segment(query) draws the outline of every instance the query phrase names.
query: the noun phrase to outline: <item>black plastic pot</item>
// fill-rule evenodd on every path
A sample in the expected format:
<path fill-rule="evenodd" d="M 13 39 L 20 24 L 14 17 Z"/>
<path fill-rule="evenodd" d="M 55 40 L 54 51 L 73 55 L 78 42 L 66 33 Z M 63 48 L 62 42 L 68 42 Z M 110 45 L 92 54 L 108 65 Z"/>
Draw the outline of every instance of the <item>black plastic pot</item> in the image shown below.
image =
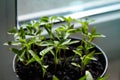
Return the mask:
<path fill-rule="evenodd" d="M 100 62 L 103 67 L 103 69 L 101 73 L 99 74 L 101 75 L 96 77 L 103 77 L 105 74 L 107 70 L 108 66 L 108 60 L 105 53 L 100 47 L 93 43 L 91 44 L 95 45 L 95 49 L 103 54 L 99 54 L 99 58 L 98 58 Z M 21 80 L 52 80 L 50 77 L 50 79 L 46 78 L 48 79 L 40 79 L 40 77 L 36 77 L 35 79 L 30 78 L 26 79 L 28 78 L 22 79 L 20 78 L 22 77 L 18 75 L 20 74 L 16 74 L 16 76 Z M 13 71 L 16 73 L 16 68 L 17 60 L 16 62 L 17 58 L 17 56 L 16 54 L 13 60 Z M 62 79 L 64 78 L 60 79 L 61 80 L 73 80 L 74 79 L 75 80 L 73 77 L 73 79 L 68 79 L 70 78 L 66 79 L 68 78 Z M 41 75 L 42 72 L 40 71 L 38 74 L 39 75 Z M 53 70 L 51 68 L 51 72 L 52 71 L 54 72 L 54 68 Z M 93 69 L 98 69 L 94 67 L 93 67 Z M 94 63 L 91 64 L 94 65 Z M 39 71 L 38 69 L 40 68 L 36 69 Z M 33 73 L 36 74 L 37 75 L 37 73 Z M 75 74 L 77 75 L 78 74 L 74 73 Z M 29 77 L 28 75 L 27 77 Z M 61 77 L 63 77 L 62 75 Z M 77 38 L 77 40 L 78 40 L 78 39 Z M 35 64 L 36 64 L 36 63 L 35 62 Z M 96 63 L 95 64 L 96 66 Z M 29 70 L 28 69 L 28 71 L 29 71 Z M 27 75 L 27 74 L 26 73 L 26 75 Z M 51 75 L 50 76 L 51 78 Z M 78 75 L 78 76 L 79 76 L 80 75 Z M 31 77 L 31 76 L 30 75 L 30 77 Z"/>

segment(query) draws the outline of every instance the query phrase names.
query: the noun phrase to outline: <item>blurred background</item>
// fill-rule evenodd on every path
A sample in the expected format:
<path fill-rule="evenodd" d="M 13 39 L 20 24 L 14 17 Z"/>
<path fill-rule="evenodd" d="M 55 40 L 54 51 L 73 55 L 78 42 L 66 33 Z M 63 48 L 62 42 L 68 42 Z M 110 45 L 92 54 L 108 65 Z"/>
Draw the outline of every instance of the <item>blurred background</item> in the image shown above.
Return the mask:
<path fill-rule="evenodd" d="M 54 15 L 59 16 L 70 16 L 74 18 L 81 19 L 87 17 L 96 21 L 92 23 L 91 26 L 96 26 L 98 32 L 103 34 L 107 36 L 106 38 L 98 39 L 96 39 L 94 43 L 95 43 L 103 49 L 106 54 L 108 58 L 109 64 L 107 72 L 108 76 L 109 74 L 109 79 L 107 80 L 120 80 L 120 68 L 119 70 L 120 62 L 120 18 L 120 0 L 0 0 L 0 80 L 18 80 L 15 75 L 15 74 L 12 69 L 12 62 L 14 55 L 9 51 L 8 47 L 4 46 L 3 47 L 3 43 L 12 39 L 11 36 L 7 35 L 7 31 L 12 27 L 17 25 L 18 29 L 23 22 L 28 22 L 31 20 L 37 20 L 43 16 L 50 16 Z M 79 37 L 79 34 L 74 34 L 73 37 Z"/>

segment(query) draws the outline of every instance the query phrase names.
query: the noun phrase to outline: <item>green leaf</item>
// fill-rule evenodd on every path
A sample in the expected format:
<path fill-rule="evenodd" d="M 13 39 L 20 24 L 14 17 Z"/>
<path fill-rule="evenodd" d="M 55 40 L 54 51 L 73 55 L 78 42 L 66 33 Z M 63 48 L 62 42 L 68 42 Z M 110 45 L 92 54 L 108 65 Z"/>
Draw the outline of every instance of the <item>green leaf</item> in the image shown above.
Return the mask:
<path fill-rule="evenodd" d="M 82 33 L 87 35 L 88 33 L 88 24 L 86 20 L 85 22 L 81 22 L 82 26 L 81 29 Z"/>
<path fill-rule="evenodd" d="M 60 17 L 65 21 L 67 21 L 67 18 L 63 16 Z"/>
<path fill-rule="evenodd" d="M 10 41 L 3 44 L 4 45 L 12 45 L 17 46 L 22 45 L 20 44 L 22 43 L 18 42 L 13 41 L 13 42 Z"/>
<path fill-rule="evenodd" d="M 54 44 L 53 42 L 49 40 L 50 41 L 43 41 L 39 44 L 37 45 L 44 46 L 50 46 Z"/>
<path fill-rule="evenodd" d="M 105 35 L 99 34 L 96 34 L 92 35 L 92 37 L 107 37 Z"/>
<path fill-rule="evenodd" d="M 71 64 L 74 66 L 81 68 L 80 64 L 79 64 L 72 62 Z"/>
<path fill-rule="evenodd" d="M 96 61 L 97 59 L 95 57 L 91 57 L 90 59 Z"/>
<path fill-rule="evenodd" d="M 35 59 L 33 57 L 29 60 L 28 60 L 26 65 L 27 65 L 35 61 Z"/>
<path fill-rule="evenodd" d="M 55 54 L 53 50 L 50 50 L 51 54 L 55 57 Z"/>
<path fill-rule="evenodd" d="M 63 41 L 61 45 L 66 45 L 72 40 L 70 39 L 65 39 L 67 40 Z"/>
<path fill-rule="evenodd" d="M 25 62 L 25 57 L 24 59 L 25 55 L 25 50 L 21 50 L 21 53 L 19 55 L 19 60 L 23 62 L 24 60 Z"/>
<path fill-rule="evenodd" d="M 67 39 L 70 35 L 71 34 L 66 32 L 64 36 L 64 39 Z"/>
<path fill-rule="evenodd" d="M 73 52 L 81 57 L 82 57 L 82 51 L 74 50 L 73 51 Z"/>
<path fill-rule="evenodd" d="M 36 33 L 36 35 L 40 35 L 42 31 L 43 30 L 38 30 Z"/>
<path fill-rule="evenodd" d="M 36 21 L 34 21 L 33 27 L 35 28 L 40 26 L 40 23 Z"/>
<path fill-rule="evenodd" d="M 81 45 L 77 47 L 77 50 L 81 50 L 80 51 L 84 49 L 85 48 Z"/>
<path fill-rule="evenodd" d="M 16 54 L 17 54 L 18 58 L 17 60 L 21 60 L 19 61 L 24 62 L 26 60 L 25 57 L 25 50 L 23 49 L 20 50 L 15 48 L 10 48 L 10 50 Z"/>
<path fill-rule="evenodd" d="M 45 16 L 40 19 L 42 23 L 43 22 L 49 22 L 49 17 L 47 16 Z"/>
<path fill-rule="evenodd" d="M 48 67 L 43 64 L 42 63 L 41 59 L 34 51 L 30 50 L 27 51 L 32 55 L 35 60 L 36 61 L 41 65 L 43 73 L 43 77 L 45 75 L 46 69 Z"/>
<path fill-rule="evenodd" d="M 94 57 L 95 51 L 94 51 L 90 52 L 90 53 L 85 55 L 83 59 L 84 66 L 85 65 L 86 65 L 92 60 L 96 60 Z"/>
<path fill-rule="evenodd" d="M 8 34 L 13 34 L 17 33 L 17 30 L 15 26 L 14 28 L 8 31 Z"/>
<path fill-rule="evenodd" d="M 43 65 L 43 66 L 45 69 L 48 68 L 48 65 Z"/>
<path fill-rule="evenodd" d="M 58 17 L 57 16 L 53 16 L 49 19 L 52 21 L 56 20 Z"/>
<path fill-rule="evenodd" d="M 92 36 L 94 34 L 96 34 L 96 27 L 93 27 L 93 28 L 91 32 Z"/>
<path fill-rule="evenodd" d="M 39 64 L 42 65 L 41 60 L 37 54 L 33 51 L 32 50 L 28 50 L 28 51 Z"/>
<path fill-rule="evenodd" d="M 92 74 L 88 71 L 85 72 L 86 78 L 86 80 L 94 80 Z"/>
<path fill-rule="evenodd" d="M 74 44 L 80 42 L 77 40 L 73 40 L 75 41 L 71 41 L 68 43 L 69 45 Z"/>
<path fill-rule="evenodd" d="M 67 18 L 68 22 L 74 21 L 73 20 L 70 16 Z"/>
<path fill-rule="evenodd" d="M 12 45 L 12 42 L 10 41 L 8 42 L 6 42 L 2 45 L 8 45 L 6 46 L 11 45 Z"/>
<path fill-rule="evenodd" d="M 68 29 L 67 32 L 70 33 L 74 33 L 79 32 L 75 29 Z"/>
<path fill-rule="evenodd" d="M 52 80 L 60 80 L 54 75 L 53 75 Z"/>
<path fill-rule="evenodd" d="M 18 49 L 14 48 L 10 48 L 11 51 L 20 56 L 22 53 L 22 51 Z"/>
<path fill-rule="evenodd" d="M 44 49 L 39 53 L 42 57 L 43 56 L 49 52 L 49 51 L 53 49 L 53 47 L 48 47 Z"/>
<path fill-rule="evenodd" d="M 79 79 L 77 80 L 86 80 L 86 76 L 84 76 Z"/>
<path fill-rule="evenodd" d="M 90 44 L 88 43 L 89 44 L 86 49 L 89 50 L 95 47 L 93 44 L 92 46 L 90 42 Z"/>
<path fill-rule="evenodd" d="M 26 39 L 20 39 L 18 40 L 22 43 L 26 43 Z"/>
<path fill-rule="evenodd" d="M 74 20 L 69 16 L 70 17 L 66 18 L 68 23 L 72 22 Z"/>

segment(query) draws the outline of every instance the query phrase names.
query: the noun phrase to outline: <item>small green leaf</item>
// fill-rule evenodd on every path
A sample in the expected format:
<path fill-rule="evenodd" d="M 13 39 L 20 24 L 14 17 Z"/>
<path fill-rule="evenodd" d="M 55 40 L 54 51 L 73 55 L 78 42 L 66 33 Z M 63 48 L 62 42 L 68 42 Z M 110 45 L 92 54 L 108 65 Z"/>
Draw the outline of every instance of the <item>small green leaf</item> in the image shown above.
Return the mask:
<path fill-rule="evenodd" d="M 45 69 L 48 68 L 48 65 L 43 65 L 43 66 Z"/>
<path fill-rule="evenodd" d="M 72 39 L 66 39 L 64 42 L 63 41 L 61 45 L 65 45 L 69 43 L 71 40 Z"/>
<path fill-rule="evenodd" d="M 58 64 L 59 60 L 56 56 L 55 54 L 55 64 Z"/>
<path fill-rule="evenodd" d="M 20 44 L 22 43 L 18 42 L 13 41 L 13 42 L 10 41 L 3 44 L 4 45 L 12 45 L 17 46 L 22 45 Z"/>
<path fill-rule="evenodd" d="M 28 60 L 26 65 L 27 65 L 35 61 L 35 59 L 33 57 L 29 60 Z"/>
<path fill-rule="evenodd" d="M 79 64 L 72 62 L 71 64 L 74 66 L 81 68 L 80 64 Z"/>
<path fill-rule="evenodd" d="M 64 21 L 66 21 L 68 24 L 74 20 L 69 16 L 70 17 L 62 17 Z"/>
<path fill-rule="evenodd" d="M 40 21 L 43 22 L 49 22 L 49 20 L 48 16 L 45 16 L 41 18 Z"/>
<path fill-rule="evenodd" d="M 77 47 L 77 50 L 83 50 L 85 48 L 81 45 Z"/>
<path fill-rule="evenodd" d="M 43 30 L 38 30 L 36 33 L 36 35 L 40 35 L 42 31 Z"/>
<path fill-rule="evenodd" d="M 60 80 L 54 75 L 53 75 L 52 80 Z"/>
<path fill-rule="evenodd" d="M 91 32 L 92 36 L 94 34 L 96 34 L 96 27 L 93 27 L 93 28 Z"/>
<path fill-rule="evenodd" d="M 71 34 L 66 32 L 64 36 L 64 39 L 67 39 L 70 35 Z"/>
<path fill-rule="evenodd" d="M 21 50 L 21 52 L 19 56 L 19 60 L 23 62 L 24 60 L 25 62 L 25 57 L 24 59 L 25 55 L 25 50 Z"/>
<path fill-rule="evenodd" d="M 14 28 L 8 31 L 8 34 L 13 34 L 17 33 L 17 30 L 15 26 Z"/>
<path fill-rule="evenodd" d="M 44 49 L 39 53 L 41 56 L 43 56 L 51 50 L 54 48 L 52 47 L 48 47 Z"/>
<path fill-rule="evenodd" d="M 18 46 L 22 44 L 19 42 L 12 42 L 11 45 Z"/>
<path fill-rule="evenodd" d="M 40 57 L 33 51 L 32 50 L 28 50 L 28 51 L 39 64 L 42 65 Z"/>
<path fill-rule="evenodd" d="M 84 76 L 79 79 L 77 80 L 86 80 L 86 76 Z"/>
<path fill-rule="evenodd" d="M 34 23 L 33 27 L 35 27 L 35 28 L 40 26 L 40 23 L 36 21 L 34 21 Z"/>
<path fill-rule="evenodd" d="M 94 80 L 92 74 L 88 71 L 85 72 L 86 78 L 86 80 Z"/>
<path fill-rule="evenodd" d="M 7 45 L 7 46 L 12 44 L 12 42 L 8 41 L 10 42 L 6 42 L 2 45 Z"/>
<path fill-rule="evenodd" d="M 55 16 L 53 16 L 49 19 L 51 19 L 51 21 L 55 20 L 59 17 Z"/>
<path fill-rule="evenodd" d="M 107 37 L 105 35 L 99 34 L 96 34 L 92 35 L 92 37 Z"/>
<path fill-rule="evenodd" d="M 60 17 L 65 21 L 67 21 L 67 18 L 63 16 Z"/>
<path fill-rule="evenodd" d="M 67 32 L 70 33 L 74 33 L 78 31 L 75 29 L 68 29 Z"/>
<path fill-rule="evenodd" d="M 81 22 L 82 26 L 81 30 L 83 34 L 86 34 L 87 36 L 88 32 L 88 23 L 86 22 Z"/>
<path fill-rule="evenodd" d="M 11 51 L 20 56 L 22 53 L 22 51 L 18 49 L 14 48 L 10 48 Z"/>
<path fill-rule="evenodd" d="M 96 61 L 98 60 L 94 57 L 92 57 L 89 59 Z"/>
<path fill-rule="evenodd" d="M 44 77 L 46 70 L 46 68 L 44 64 L 42 64 L 40 57 L 33 51 L 32 50 L 28 50 L 28 51 L 33 57 L 41 66 L 42 67 L 43 75 Z"/>
<path fill-rule="evenodd" d="M 74 44 L 80 42 L 77 40 L 73 40 L 75 41 L 71 41 L 68 43 L 69 45 Z"/>
<path fill-rule="evenodd" d="M 93 51 L 88 54 L 84 56 L 83 61 L 84 65 L 86 65 L 92 60 L 96 60 L 94 57 L 95 51 Z"/>
<path fill-rule="evenodd" d="M 81 57 L 82 57 L 82 51 L 74 50 L 73 51 L 73 52 Z"/>
<path fill-rule="evenodd" d="M 26 39 L 20 39 L 18 40 L 22 43 L 26 43 Z"/>
<path fill-rule="evenodd" d="M 37 45 L 44 46 L 50 46 L 54 44 L 52 41 L 43 41 L 39 44 Z"/>

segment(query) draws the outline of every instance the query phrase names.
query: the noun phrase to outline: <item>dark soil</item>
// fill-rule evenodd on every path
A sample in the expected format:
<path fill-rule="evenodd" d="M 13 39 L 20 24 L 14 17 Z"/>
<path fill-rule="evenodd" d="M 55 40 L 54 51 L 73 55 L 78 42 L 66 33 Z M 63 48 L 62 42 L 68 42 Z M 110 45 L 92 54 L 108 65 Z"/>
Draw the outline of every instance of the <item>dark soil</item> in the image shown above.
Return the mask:
<path fill-rule="evenodd" d="M 20 79 L 21 80 L 52 80 L 52 76 L 54 75 L 58 77 L 59 79 L 60 80 L 78 80 L 80 77 L 84 76 L 85 72 L 80 70 L 81 69 L 75 66 L 71 65 L 71 62 L 75 62 L 79 64 L 81 64 L 81 61 L 79 56 L 78 55 L 74 55 L 74 54 L 71 50 L 67 50 L 65 54 L 64 53 L 60 53 L 63 55 L 60 56 L 61 58 L 56 66 L 53 60 L 53 56 L 51 54 L 47 54 L 44 59 L 45 60 L 45 64 L 49 65 L 48 69 L 47 67 L 47 72 L 43 78 L 43 76 L 41 66 L 36 62 L 34 62 L 26 66 L 21 63 L 20 61 L 16 62 L 15 69 L 16 67 L 16 72 Z M 103 72 L 105 68 L 105 63 L 106 63 L 103 55 L 101 54 L 96 55 L 94 56 L 99 60 L 95 61 L 91 61 L 86 67 L 85 70 L 89 70 L 92 74 L 95 80 L 96 80 L 97 77 L 100 77 Z M 98 52 L 100 52 L 98 48 L 93 48 Z M 74 56 L 74 60 L 73 58 Z"/>

